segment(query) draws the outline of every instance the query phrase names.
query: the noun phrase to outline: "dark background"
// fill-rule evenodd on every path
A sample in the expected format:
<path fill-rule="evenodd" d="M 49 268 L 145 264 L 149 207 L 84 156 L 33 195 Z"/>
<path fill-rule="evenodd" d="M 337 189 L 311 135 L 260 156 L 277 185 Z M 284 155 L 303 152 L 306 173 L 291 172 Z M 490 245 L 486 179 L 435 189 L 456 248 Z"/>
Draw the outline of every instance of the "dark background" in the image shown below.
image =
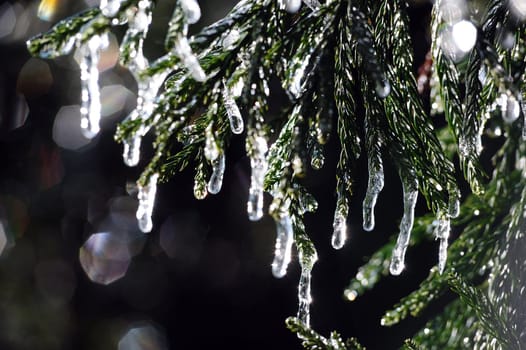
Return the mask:
<path fill-rule="evenodd" d="M 103 132 L 90 142 L 80 138 L 74 111 L 79 102 L 79 70 L 72 56 L 52 61 L 30 58 L 25 48 L 25 39 L 49 28 L 54 22 L 88 5 L 82 1 L 58 0 L 56 10 L 47 22 L 37 17 L 38 1 L 0 1 L 0 220 L 7 243 L 0 256 L 0 349 L 117 349 L 118 343 L 129 330 L 150 349 L 158 348 L 155 342 L 165 342 L 168 349 L 248 348 L 253 349 L 300 349 L 300 341 L 285 328 L 284 319 L 296 313 L 299 266 L 295 258 L 283 280 L 273 278 L 270 270 L 275 236 L 274 222 L 267 216 L 257 223 L 249 222 L 245 213 L 250 171 L 242 137 L 236 136 L 228 154 L 224 186 L 220 194 L 198 201 L 193 198 L 191 168 L 159 188 L 154 215 L 154 230 L 148 235 L 141 235 L 134 225 L 135 200 L 132 185 L 151 154 L 148 137 L 144 143 L 142 159 L 138 168 L 126 168 L 121 161 L 121 146 L 112 140 L 116 124 L 133 109 L 136 87 L 133 79 L 125 69 L 115 65 L 101 74 L 101 85 L 111 87 L 102 94 L 107 115 L 102 122 Z M 329 247 L 334 206 L 334 170 L 338 152 L 334 138 L 326 148 L 326 166 L 318 172 L 312 171 L 306 183 L 319 201 L 319 211 L 306 217 L 307 228 L 318 249 L 319 259 L 313 274 L 312 327 L 325 335 L 335 329 L 345 337 L 355 336 L 370 349 L 398 348 L 404 339 L 411 336 L 441 305 L 436 303 L 420 320 L 410 319 L 391 329 L 379 326 L 383 312 L 416 287 L 436 261 L 437 245 L 431 242 L 408 250 L 406 269 L 400 277 L 387 277 L 370 292 L 351 303 L 343 299 L 343 291 L 362 263 L 396 231 L 402 212 L 401 186 L 392 165 L 386 162 L 386 184 L 376 207 L 377 227 L 372 233 L 361 230 L 361 205 L 367 181 L 367 167 L 364 158 L 358 163 L 356 189 L 349 222 L 350 239 L 340 252 Z M 124 261 L 130 263 L 122 279 L 115 270 L 107 274 L 118 279 L 106 286 L 90 282 L 79 261 L 79 251 L 90 235 L 107 232 L 126 239 L 132 254 Z M 415 73 L 429 46 L 428 28 L 430 4 L 412 4 L 410 11 L 416 58 Z M 156 12 L 155 22 L 146 47 L 147 56 L 154 58 L 161 54 L 165 27 L 173 6 L 170 1 L 162 1 Z M 203 17 L 194 30 L 223 16 L 235 2 L 202 0 Z M 280 110 L 278 99 L 271 102 L 273 110 Z M 141 326 L 152 326 L 154 336 Z M 108 67 L 116 57 L 107 56 Z M 419 213 L 425 210 L 423 203 L 419 203 Z"/>

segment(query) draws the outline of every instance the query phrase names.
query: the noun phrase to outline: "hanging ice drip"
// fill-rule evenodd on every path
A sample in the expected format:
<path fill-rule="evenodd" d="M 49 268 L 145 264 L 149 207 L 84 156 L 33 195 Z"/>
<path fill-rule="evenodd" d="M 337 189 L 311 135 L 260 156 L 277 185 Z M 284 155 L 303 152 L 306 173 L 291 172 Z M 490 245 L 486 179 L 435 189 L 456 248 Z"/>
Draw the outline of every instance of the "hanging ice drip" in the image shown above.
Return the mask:
<path fill-rule="evenodd" d="M 312 269 L 318 258 L 316 253 L 314 250 L 314 254 L 308 258 L 304 256 L 303 252 L 300 249 L 299 259 L 301 267 L 301 272 L 300 279 L 298 287 L 298 309 L 297 318 L 303 323 L 307 326 L 310 326 L 310 306 L 312 302 L 311 291 L 311 283 Z"/>
<path fill-rule="evenodd" d="M 257 135 L 250 137 L 251 146 L 253 150 L 250 161 L 251 165 L 251 181 L 249 191 L 249 198 L 247 204 L 247 211 L 250 220 L 255 221 L 259 220 L 263 215 L 263 194 L 264 178 L 268 168 L 268 162 L 267 164 L 266 154 L 268 150 L 267 139 L 261 135 Z"/>
<path fill-rule="evenodd" d="M 147 185 L 138 185 L 138 195 L 139 205 L 137 210 L 136 215 L 138 222 L 139 227 L 142 232 L 147 233 L 151 231 L 153 227 L 152 215 L 155 201 L 157 187 L 157 183 L 159 174 L 152 174 Z"/>
<path fill-rule="evenodd" d="M 83 133 L 86 138 L 93 138 L 99 133 L 100 129 L 101 110 L 98 63 L 99 63 L 100 51 L 108 46 L 108 37 L 106 33 L 93 36 L 85 43 L 80 46 L 78 50 L 81 82 L 81 128 Z"/>
<path fill-rule="evenodd" d="M 344 245 L 347 238 L 347 219 L 349 211 L 349 208 L 347 200 L 344 195 L 338 191 L 338 197 L 337 199 L 333 222 L 333 232 L 331 242 L 333 249 L 341 249 Z"/>
<path fill-rule="evenodd" d="M 414 212 L 418 195 L 418 183 L 415 177 L 403 180 L 403 204 L 404 210 L 402 219 L 399 228 L 399 233 L 395 247 L 393 250 L 389 270 L 392 275 L 398 275 L 403 271 L 405 264 L 405 254 L 409 243 L 411 231 L 412 231 L 414 220 Z"/>

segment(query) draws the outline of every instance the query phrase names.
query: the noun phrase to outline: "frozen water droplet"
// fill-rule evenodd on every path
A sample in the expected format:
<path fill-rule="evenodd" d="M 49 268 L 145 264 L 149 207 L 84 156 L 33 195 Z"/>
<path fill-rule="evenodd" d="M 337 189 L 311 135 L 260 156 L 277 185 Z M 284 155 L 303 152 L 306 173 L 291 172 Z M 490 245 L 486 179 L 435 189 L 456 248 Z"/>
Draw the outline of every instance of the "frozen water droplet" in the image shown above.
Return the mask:
<path fill-rule="evenodd" d="M 151 231 L 153 227 L 152 215 L 155 201 L 157 187 L 157 183 L 159 175 L 158 173 L 151 175 L 148 184 L 143 186 L 138 183 L 138 195 L 139 205 L 137 210 L 136 215 L 138 222 L 139 227 L 142 232 L 147 233 Z"/>
<path fill-rule="evenodd" d="M 444 271 L 447 259 L 447 254 L 448 240 L 450 232 L 450 220 L 449 216 L 441 212 L 437 212 L 437 217 L 436 224 L 434 232 L 435 237 L 440 240 L 439 252 L 438 263 L 438 267 L 440 274 Z"/>
<path fill-rule="evenodd" d="M 127 166 L 132 167 L 136 166 L 139 162 L 140 158 L 140 148 L 142 137 L 136 134 L 128 138 L 123 141 L 123 158 L 124 162 Z"/>
<path fill-rule="evenodd" d="M 290 13 L 295 13 L 300 9 L 302 1 L 300 0 L 284 0 L 284 3 L 286 11 Z"/>
<path fill-rule="evenodd" d="M 368 161 L 369 169 L 369 176 L 368 185 L 365 197 L 363 203 L 363 226 L 364 230 L 369 231 L 373 230 L 375 225 L 374 208 L 376 204 L 377 198 L 384 186 L 384 175 L 382 163 L 381 158 L 374 159 L 370 156 Z"/>
<path fill-rule="evenodd" d="M 175 54 L 179 57 L 183 64 L 188 70 L 194 79 L 199 82 L 202 82 L 206 80 L 206 75 L 199 63 L 197 58 L 192 51 L 190 46 L 186 37 L 181 36 L 175 41 L 173 50 Z"/>
<path fill-rule="evenodd" d="M 291 217 L 286 213 L 282 213 L 276 221 L 277 236 L 275 246 L 274 259 L 272 263 L 272 273 L 277 278 L 281 278 L 285 276 L 288 265 L 291 259 L 291 254 L 293 239 L 293 231 Z"/>
<path fill-rule="evenodd" d="M 81 80 L 81 126 L 83 134 L 87 138 L 92 138 L 96 136 L 100 130 L 101 107 L 100 96 L 98 63 L 101 49 L 107 46 L 108 41 L 107 34 L 95 35 L 89 39 L 90 40 L 79 48 L 80 59 L 79 61 Z"/>
<path fill-rule="evenodd" d="M 189 24 L 193 24 L 197 22 L 198 22 L 201 17 L 201 10 L 196 0 L 184 0 L 180 1 L 181 8 L 182 8 L 186 16 L 187 21 Z"/>
<path fill-rule="evenodd" d="M 267 140 L 262 136 L 256 136 L 252 139 L 253 147 L 253 153 L 251 156 L 251 181 L 249 191 L 249 197 L 247 205 L 247 210 L 250 221 L 258 221 L 263 215 L 263 192 L 264 178 L 267 171 L 268 165 L 266 158 L 266 153 L 268 149 Z"/>
<path fill-rule="evenodd" d="M 223 181 L 223 177 L 225 169 L 225 156 L 222 152 L 216 159 L 211 162 L 212 166 L 212 174 L 208 183 L 208 192 L 212 194 L 218 194 L 221 189 Z"/>
<path fill-rule="evenodd" d="M 501 94 L 501 99 L 502 103 L 501 105 L 502 117 L 505 122 L 510 124 L 517 120 L 520 115 L 520 105 L 516 97 L 511 93 Z"/>
<path fill-rule="evenodd" d="M 123 0 L 101 0 L 100 4 L 100 8 L 103 15 L 107 17 L 113 17 L 117 14 L 120 9 L 121 4 Z"/>
<path fill-rule="evenodd" d="M 301 97 L 303 91 L 302 86 L 305 76 L 305 71 L 309 63 L 311 55 L 307 55 L 303 57 L 301 63 L 297 67 L 292 78 L 289 89 L 292 95 L 297 98 Z"/>
<path fill-rule="evenodd" d="M 342 194 L 338 194 L 338 196 L 336 208 L 333 221 L 333 232 L 331 240 L 332 247 L 335 249 L 341 249 L 344 245 L 347 238 L 347 228 L 348 206 Z"/>
<path fill-rule="evenodd" d="M 390 266 L 390 273 L 393 275 L 399 275 L 405 267 L 405 255 L 414 221 L 414 209 L 416 204 L 418 193 L 418 183 L 414 180 L 405 180 L 403 183 L 403 191 L 404 211 L 399 230 L 399 235 L 394 249 L 392 255 Z"/>
<path fill-rule="evenodd" d="M 212 161 L 213 161 L 219 157 L 220 151 L 212 129 L 213 125 L 214 124 L 210 123 L 205 132 L 205 138 L 204 155 L 207 160 Z"/>
<path fill-rule="evenodd" d="M 224 104 L 230 124 L 230 128 L 234 134 L 241 134 L 244 129 L 244 123 L 239 108 L 236 103 L 229 90 L 225 87 L 223 94 L 223 98 Z"/>
<path fill-rule="evenodd" d="M 385 98 L 390 94 L 391 88 L 389 81 L 384 78 L 384 79 L 377 80 L 375 84 L 375 90 L 377 95 L 381 98 Z"/>
<path fill-rule="evenodd" d="M 312 301 L 311 292 L 311 269 L 309 268 L 302 267 L 301 271 L 300 280 L 298 287 L 298 299 L 299 303 L 297 317 L 302 323 L 308 326 L 310 325 L 310 305 Z"/>

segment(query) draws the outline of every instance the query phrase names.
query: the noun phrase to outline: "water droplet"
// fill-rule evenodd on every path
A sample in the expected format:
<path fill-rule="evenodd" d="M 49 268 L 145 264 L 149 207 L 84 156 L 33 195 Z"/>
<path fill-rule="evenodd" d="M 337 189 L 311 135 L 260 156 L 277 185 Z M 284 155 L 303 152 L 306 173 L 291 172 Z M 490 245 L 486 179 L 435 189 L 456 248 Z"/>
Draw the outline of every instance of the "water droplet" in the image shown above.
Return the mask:
<path fill-rule="evenodd" d="M 244 123 L 239 108 L 236 103 L 232 95 L 229 90 L 225 87 L 223 94 L 223 100 L 226 112 L 229 119 L 231 131 L 235 134 L 241 134 L 244 129 Z"/>
<path fill-rule="evenodd" d="M 414 221 L 414 210 L 418 195 L 418 184 L 416 179 L 405 179 L 403 182 L 403 190 L 404 212 L 399 229 L 400 229 L 396 244 L 392 254 L 390 266 L 390 273 L 393 275 L 398 275 L 403 271 L 405 264 L 405 255 Z"/>
<path fill-rule="evenodd" d="M 333 232 L 331 240 L 332 247 L 335 249 L 341 249 L 344 245 L 347 238 L 347 220 L 349 208 L 347 202 L 342 194 L 338 193 L 338 196 L 336 208 L 333 221 Z"/>
<path fill-rule="evenodd" d="M 193 0 L 182 0 L 181 2 L 180 0 L 180 5 L 184 12 L 188 23 L 191 24 L 198 22 L 201 17 L 201 10 L 197 1 Z"/>
<path fill-rule="evenodd" d="M 151 231 L 153 227 L 152 215 L 155 201 L 157 187 L 157 183 L 159 175 L 158 173 L 151 175 L 148 184 L 143 186 L 138 183 L 138 195 L 139 205 L 137 210 L 136 215 L 138 222 L 139 227 L 142 232 L 147 233 Z"/>
<path fill-rule="evenodd" d="M 208 192 L 212 194 L 218 194 L 221 189 L 223 181 L 223 177 L 225 169 L 225 156 L 222 152 L 216 159 L 211 162 L 212 166 L 212 174 L 208 183 Z"/>
<path fill-rule="evenodd" d="M 374 210 L 378 196 L 384 186 L 384 175 L 382 161 L 380 157 L 374 157 L 370 156 L 368 161 L 369 169 L 369 177 L 367 191 L 363 203 L 363 226 L 364 230 L 369 231 L 373 230 L 375 225 Z"/>
<path fill-rule="evenodd" d="M 313 150 L 311 156 L 311 167 L 316 170 L 320 170 L 323 166 L 324 164 L 325 158 L 322 147 L 317 143 L 316 142 L 313 146 Z"/>
<path fill-rule="evenodd" d="M 272 263 L 272 273 L 277 278 L 281 278 L 285 276 L 288 265 L 291 259 L 291 253 L 293 241 L 293 231 L 291 217 L 286 213 L 282 213 L 276 220 L 276 225 L 277 235 L 275 247 L 274 259 Z"/>

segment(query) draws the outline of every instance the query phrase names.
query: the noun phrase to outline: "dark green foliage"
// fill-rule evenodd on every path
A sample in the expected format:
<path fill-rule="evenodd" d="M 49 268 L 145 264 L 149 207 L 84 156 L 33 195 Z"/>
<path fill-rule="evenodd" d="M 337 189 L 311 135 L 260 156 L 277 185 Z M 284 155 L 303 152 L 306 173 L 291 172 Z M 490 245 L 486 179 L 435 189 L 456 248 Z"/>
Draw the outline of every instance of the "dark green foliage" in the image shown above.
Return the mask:
<path fill-rule="evenodd" d="M 154 155 L 138 182 L 145 185 L 153 174 L 159 174 L 164 182 L 193 162 L 196 170 L 194 192 L 200 200 L 206 196 L 211 163 L 206 154 L 209 142 L 225 153 L 234 134 L 230 129 L 225 95 L 242 86 L 235 98 L 241 107 L 246 128 L 246 153 L 251 159 L 264 158 L 267 142 L 273 141 L 266 156 L 268 163 L 263 189 L 274 197 L 269 212 L 277 220 L 286 213 L 290 217 L 302 267 L 310 270 L 318 256 L 303 221 L 304 213 L 317 210 L 316 200 L 301 183 L 309 163 L 317 170 L 323 165 L 323 147 L 333 136 L 340 152 L 335 171 L 338 213 L 346 218 L 352 196 L 356 161 L 363 154 L 367 154 L 370 173 L 380 173 L 384 159 L 395 165 L 403 184 L 416 182 L 431 212 L 415 220 L 410 245 L 416 246 L 432 235 L 438 219 L 450 219 L 457 215 L 458 179 L 453 163 L 457 156 L 462 172 L 471 189 L 460 206 L 460 215 L 452 223 L 459 235 L 448 250 L 449 259 L 444 275 L 435 266 L 418 289 L 400 300 L 382 319 L 382 325 L 394 325 L 410 315 L 416 317 L 431 303 L 450 290 L 460 295 L 411 340 L 405 341 L 405 349 L 439 349 L 460 346 L 520 349 L 526 341 L 524 311 L 518 308 L 524 297 L 526 270 L 520 249 L 525 247 L 525 151 L 518 124 L 524 125 L 524 111 L 518 121 L 503 122 L 494 103 L 499 94 L 516 97 L 520 103 L 525 96 L 526 28 L 508 12 L 507 1 L 492 0 L 469 3 L 479 6 L 479 11 L 468 11 L 463 17 L 478 26 L 478 37 L 474 48 L 462 58 L 451 54 L 439 44 L 451 26 L 440 14 L 442 2 L 436 1 L 432 29 L 433 34 L 432 111 L 427 111 L 416 84 L 406 2 L 401 0 L 363 1 L 327 1 L 314 11 L 304 6 L 298 14 L 287 14 L 276 0 L 243 0 L 224 18 L 188 39 L 189 47 L 207 76 L 206 81 L 198 81 L 177 51 L 177 43 L 186 40 L 188 22 L 178 1 L 166 38 L 167 54 L 134 73 L 140 84 L 158 79 L 165 79 L 151 114 L 126 118 L 117 130 L 116 139 L 124 142 L 153 128 L 155 132 Z M 69 45 L 81 45 L 91 36 L 107 30 L 114 21 L 101 15 L 99 9 L 92 9 L 58 23 L 52 30 L 32 39 L 28 46 L 32 54 L 50 58 L 67 53 Z M 397 240 L 394 236 L 361 267 L 344 294 L 350 300 L 354 300 L 388 274 L 392 250 Z M 344 340 L 335 332 L 326 339 L 296 318 L 288 318 L 287 325 L 309 349 L 363 349 L 355 339 Z M 289 98 L 278 117 L 268 114 L 270 80 L 278 78 Z M 127 32 L 121 53 L 121 63 L 131 69 L 133 53 L 141 48 L 146 33 Z M 484 135 L 492 136 L 485 125 L 494 125 L 507 138 L 488 154 L 482 154 Z M 440 115 L 441 106 L 449 129 L 436 132 L 431 114 Z M 513 48 L 503 48 L 500 42 L 504 29 L 515 31 Z M 482 167 L 481 154 L 493 160 L 488 173 Z M 127 1 L 121 6 L 122 13 L 137 2 Z M 79 39 L 71 40 L 80 31 Z"/>

